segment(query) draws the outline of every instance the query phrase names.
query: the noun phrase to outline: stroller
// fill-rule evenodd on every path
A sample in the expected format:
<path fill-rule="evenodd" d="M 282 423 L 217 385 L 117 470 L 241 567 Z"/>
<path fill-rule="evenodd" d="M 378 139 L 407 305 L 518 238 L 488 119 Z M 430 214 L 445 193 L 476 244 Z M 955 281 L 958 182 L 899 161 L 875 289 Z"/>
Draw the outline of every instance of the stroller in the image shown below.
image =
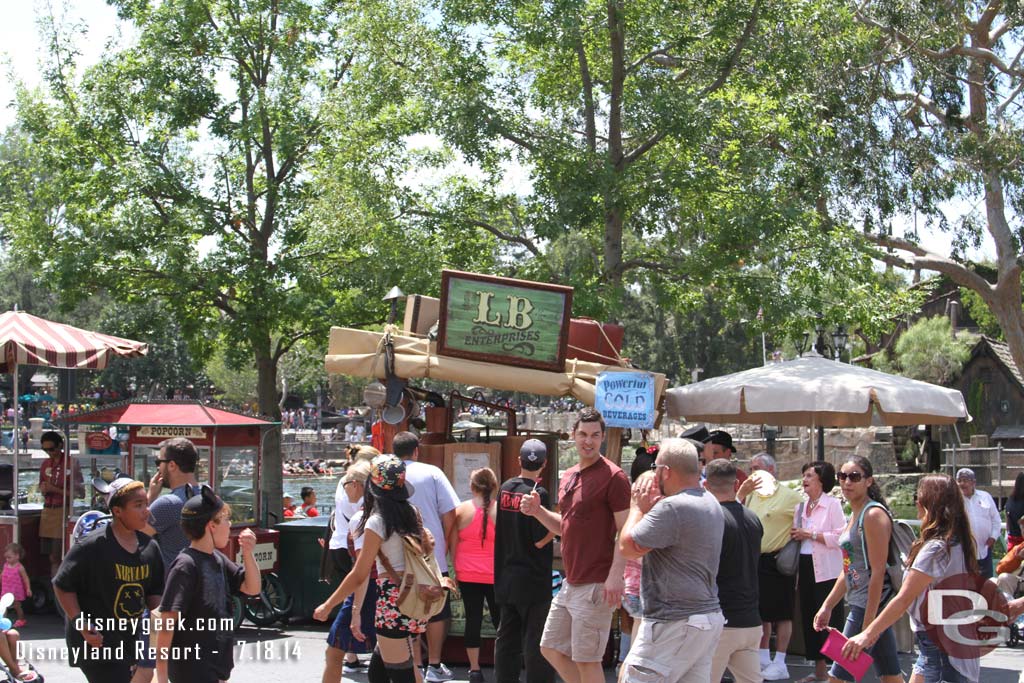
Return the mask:
<path fill-rule="evenodd" d="M 20 683 L 24 682 L 39 683 L 44 683 L 44 677 L 37 671 L 31 663 L 25 662 L 19 662 L 21 673 L 17 676 L 13 674 L 6 663 L 0 658 L 0 683 Z M 6 593 L 0 599 L 0 631 L 2 635 L 3 642 L 0 646 L 12 660 L 17 657 L 15 644 L 18 639 L 9 637 L 11 626 L 10 620 L 3 616 L 14 601 L 14 594 Z"/>
<path fill-rule="evenodd" d="M 996 579 L 997 587 L 1010 599 L 1015 599 L 1024 596 L 1024 577 L 1022 573 L 1023 565 L 1013 572 L 1001 574 Z M 1014 622 L 1009 625 L 1009 637 L 1006 644 L 1014 648 L 1020 643 L 1024 634 L 1024 615 L 1020 615 Z"/>

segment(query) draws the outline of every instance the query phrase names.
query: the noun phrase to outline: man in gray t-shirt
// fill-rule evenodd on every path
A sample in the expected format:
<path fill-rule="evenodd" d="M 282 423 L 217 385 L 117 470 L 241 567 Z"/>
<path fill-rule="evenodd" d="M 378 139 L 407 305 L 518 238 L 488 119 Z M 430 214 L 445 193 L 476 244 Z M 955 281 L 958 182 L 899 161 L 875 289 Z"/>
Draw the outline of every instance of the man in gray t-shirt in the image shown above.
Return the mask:
<path fill-rule="evenodd" d="M 634 486 L 632 508 L 620 535 L 620 550 L 629 559 L 642 559 L 641 596 L 642 618 L 636 639 L 624 663 L 627 668 L 626 680 L 643 680 L 653 676 L 685 683 L 709 681 L 713 653 L 725 623 L 719 606 L 716 582 L 724 528 L 724 517 L 719 502 L 700 486 L 700 466 L 695 446 L 683 439 L 664 440 L 655 461 L 655 478 Z"/>

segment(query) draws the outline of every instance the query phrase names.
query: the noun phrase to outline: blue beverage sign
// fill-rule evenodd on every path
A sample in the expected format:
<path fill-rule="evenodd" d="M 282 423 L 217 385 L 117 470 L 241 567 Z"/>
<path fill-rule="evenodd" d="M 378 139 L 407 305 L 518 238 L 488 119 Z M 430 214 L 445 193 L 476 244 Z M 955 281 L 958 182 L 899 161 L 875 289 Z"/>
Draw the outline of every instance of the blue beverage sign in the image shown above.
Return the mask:
<path fill-rule="evenodd" d="M 609 371 L 599 374 L 596 383 L 596 391 L 595 408 L 600 411 L 608 427 L 648 429 L 653 428 L 656 416 L 655 393 L 655 379 L 652 373 Z"/>

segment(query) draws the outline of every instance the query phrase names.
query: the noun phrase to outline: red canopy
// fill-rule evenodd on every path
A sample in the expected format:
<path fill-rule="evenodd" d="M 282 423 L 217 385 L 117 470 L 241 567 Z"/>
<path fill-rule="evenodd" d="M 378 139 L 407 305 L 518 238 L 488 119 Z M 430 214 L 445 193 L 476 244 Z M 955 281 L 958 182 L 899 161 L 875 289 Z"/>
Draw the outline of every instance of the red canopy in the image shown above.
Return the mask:
<path fill-rule="evenodd" d="M 124 402 L 112 405 L 96 410 L 67 417 L 65 421 L 75 423 L 128 426 L 187 426 L 198 427 L 251 426 L 271 425 L 275 423 L 239 413 L 211 407 L 195 401 L 171 402 Z"/>
<path fill-rule="evenodd" d="M 112 356 L 134 357 L 144 355 L 149 351 L 146 344 L 46 320 L 21 311 L 8 311 L 0 315 L 0 345 L 3 363 L 0 367 L 0 372 L 10 372 L 14 365 L 38 365 L 57 368 L 104 369 Z"/>

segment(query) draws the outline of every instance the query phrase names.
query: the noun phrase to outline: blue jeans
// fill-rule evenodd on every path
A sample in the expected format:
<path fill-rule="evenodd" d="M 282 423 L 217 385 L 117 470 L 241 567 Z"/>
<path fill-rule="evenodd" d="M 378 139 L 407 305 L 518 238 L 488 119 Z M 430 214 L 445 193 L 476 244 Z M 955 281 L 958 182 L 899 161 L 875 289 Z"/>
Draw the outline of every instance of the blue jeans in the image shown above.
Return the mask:
<path fill-rule="evenodd" d="M 880 676 L 890 676 L 901 675 L 901 669 L 898 658 L 898 651 L 894 633 L 891 627 L 885 630 L 874 645 L 866 651 L 873 657 L 875 671 Z M 843 631 L 843 635 L 849 638 L 860 633 L 863 629 L 864 607 L 849 605 L 849 611 Z M 833 662 L 829 672 L 830 677 L 845 681 L 854 681 L 854 676 L 837 663 Z"/>
<path fill-rule="evenodd" d="M 915 634 L 920 653 L 913 667 L 913 673 L 922 675 L 926 683 L 969 683 L 968 679 L 961 674 L 952 664 L 946 654 L 930 639 L 925 631 L 917 631 Z"/>

